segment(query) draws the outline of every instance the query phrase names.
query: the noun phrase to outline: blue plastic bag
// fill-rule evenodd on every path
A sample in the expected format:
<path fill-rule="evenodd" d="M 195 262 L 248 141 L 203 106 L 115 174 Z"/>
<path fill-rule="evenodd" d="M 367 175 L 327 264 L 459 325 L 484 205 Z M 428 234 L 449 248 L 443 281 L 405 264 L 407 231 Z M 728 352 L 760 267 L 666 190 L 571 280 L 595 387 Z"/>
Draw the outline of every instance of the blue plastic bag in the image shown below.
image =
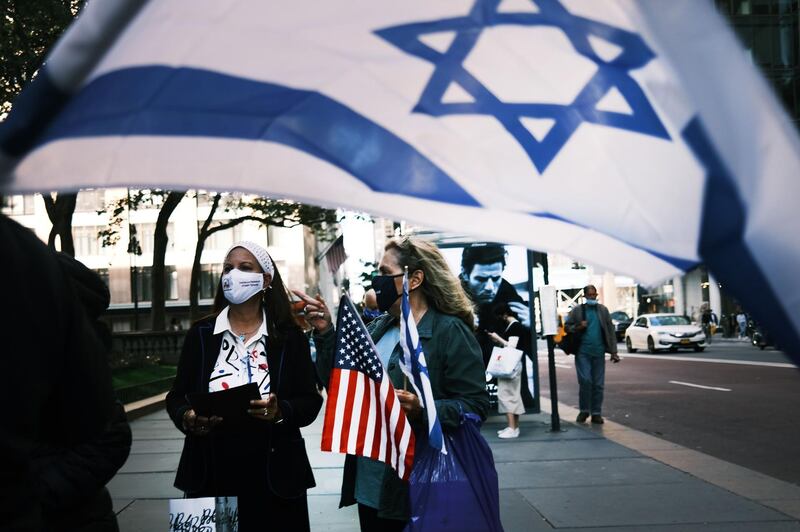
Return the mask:
<path fill-rule="evenodd" d="M 470 532 L 503 531 L 499 515 L 499 486 L 492 453 L 486 441 L 480 433 L 481 420 L 476 414 L 463 414 L 457 431 L 444 433 L 448 454 L 444 454 L 428 445 L 427 441 L 419 441 L 416 447 L 417 452 L 409 483 L 409 493 L 411 509 L 411 516 L 405 532 Z"/>

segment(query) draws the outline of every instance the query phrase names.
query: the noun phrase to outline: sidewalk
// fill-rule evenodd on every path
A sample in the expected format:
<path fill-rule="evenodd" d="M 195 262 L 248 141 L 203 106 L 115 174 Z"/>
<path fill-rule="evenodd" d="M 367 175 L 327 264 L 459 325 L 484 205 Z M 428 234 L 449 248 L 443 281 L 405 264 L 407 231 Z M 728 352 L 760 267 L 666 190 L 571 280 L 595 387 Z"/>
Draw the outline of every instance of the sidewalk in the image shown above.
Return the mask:
<path fill-rule="evenodd" d="M 601 428 L 567 422 L 575 418 L 576 410 L 560 404 L 563 433 L 549 433 L 550 414 L 524 415 L 521 424 L 522 435 L 517 440 L 499 440 L 495 431 L 504 426 L 503 417 L 495 416 L 486 421 L 482 432 L 492 447 L 500 480 L 502 521 L 507 532 L 552 530 L 613 531 L 738 531 L 800 531 L 800 487 L 792 485 L 607 421 Z M 164 530 L 167 526 L 167 499 L 182 496 L 172 485 L 182 446 L 182 434 L 174 428 L 163 409 L 133 421 L 134 445 L 128 462 L 109 485 L 122 532 Z M 337 509 L 344 457 L 319 451 L 322 416 L 303 432 L 318 486 L 308 493 L 312 531 L 358 531 L 356 508 Z"/>

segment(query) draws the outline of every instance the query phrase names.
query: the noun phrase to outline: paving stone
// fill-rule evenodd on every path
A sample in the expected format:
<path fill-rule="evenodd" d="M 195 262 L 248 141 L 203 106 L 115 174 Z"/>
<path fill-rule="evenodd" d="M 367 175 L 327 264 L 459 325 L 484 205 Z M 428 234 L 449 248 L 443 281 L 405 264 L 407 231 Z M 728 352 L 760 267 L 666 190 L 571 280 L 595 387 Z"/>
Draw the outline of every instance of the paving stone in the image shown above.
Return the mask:
<path fill-rule="evenodd" d="M 496 464 L 501 488 L 570 487 L 653 484 L 654 483 L 681 483 L 693 477 L 652 460 L 644 458 L 624 458 L 620 459 L 575 460 L 527 462 L 509 462 Z"/>
<path fill-rule="evenodd" d="M 643 526 L 662 524 L 778 521 L 790 519 L 785 515 L 767 508 L 709 484 L 697 481 L 679 483 L 601 486 L 568 487 L 519 490 L 521 494 L 556 528 L 579 527 Z"/>
<path fill-rule="evenodd" d="M 120 532 L 140 532 L 162 530 L 169 530 L 169 501 L 165 499 L 140 499 L 135 501 L 121 512 L 117 516 Z"/>
<path fill-rule="evenodd" d="M 176 472 L 180 457 L 180 453 L 146 453 L 144 454 L 130 454 L 124 466 L 120 469 L 119 473 L 139 473 L 162 472 Z"/>
<path fill-rule="evenodd" d="M 128 506 L 134 502 L 134 499 L 118 499 L 114 498 L 116 499 L 112 499 L 112 506 L 115 513 L 118 513 L 124 510 Z"/>
<path fill-rule="evenodd" d="M 558 532 L 795 532 L 800 531 L 800 523 L 794 522 L 749 522 L 747 523 L 704 523 L 688 524 L 684 523 L 672 525 L 650 525 L 627 527 L 629 526 L 619 527 L 559 528 Z"/>
<path fill-rule="evenodd" d="M 316 483 L 316 487 L 308 491 L 309 495 L 321 496 L 322 495 L 339 495 L 341 492 L 342 478 L 342 469 L 336 468 L 330 469 L 314 469 L 313 471 Z"/>
<path fill-rule="evenodd" d="M 169 429 L 154 427 L 150 428 L 140 427 L 136 427 L 133 432 L 133 440 L 169 440 L 169 439 L 182 441 L 184 439 L 184 435 L 175 429 Z"/>
<path fill-rule="evenodd" d="M 501 521 L 505 532 L 528 532 L 549 531 L 553 529 L 550 525 L 522 495 L 516 490 L 500 490 L 500 511 Z"/>
<path fill-rule="evenodd" d="M 339 508 L 339 501 L 340 497 L 337 493 L 336 495 L 308 495 L 309 511 L 309 517 L 312 530 L 316 531 L 351 530 L 357 531 L 359 528 L 357 506 L 352 506 L 343 508 Z"/>
<path fill-rule="evenodd" d="M 183 492 L 172 486 L 176 475 L 173 471 L 166 473 L 119 473 L 109 482 L 107 486 L 113 498 L 151 499 L 158 498 L 179 498 L 183 496 Z"/>
<path fill-rule="evenodd" d="M 482 426 L 481 432 L 484 437 L 491 445 L 500 444 L 512 444 L 528 441 L 559 441 L 582 440 L 598 440 L 603 439 L 601 434 L 594 433 L 590 431 L 578 429 L 562 431 L 563 432 L 550 432 L 548 427 L 538 424 L 532 426 L 524 423 L 520 423 L 520 437 L 512 440 L 508 440 L 500 439 L 497 435 L 497 431 L 505 427 L 506 423 L 487 423 Z"/>
<path fill-rule="evenodd" d="M 133 441 L 131 450 L 131 454 L 162 453 L 176 452 L 180 453 L 183 448 L 183 438 L 179 439 L 160 439 L 152 440 L 138 439 Z"/>
<path fill-rule="evenodd" d="M 607 458 L 628 458 L 641 457 L 641 455 L 623 446 L 604 440 L 596 440 L 585 439 L 579 440 L 546 441 L 548 442 L 533 441 L 518 445 L 494 445 L 492 449 L 495 463 L 509 462 L 584 459 Z"/>

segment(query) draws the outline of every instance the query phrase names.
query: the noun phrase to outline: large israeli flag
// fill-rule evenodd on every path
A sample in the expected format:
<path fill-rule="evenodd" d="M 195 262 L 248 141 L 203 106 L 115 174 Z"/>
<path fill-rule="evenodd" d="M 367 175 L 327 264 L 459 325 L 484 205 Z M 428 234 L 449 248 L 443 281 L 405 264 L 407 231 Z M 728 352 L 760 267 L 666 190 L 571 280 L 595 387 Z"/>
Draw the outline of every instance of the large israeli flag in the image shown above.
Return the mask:
<path fill-rule="evenodd" d="M 35 81 L 18 100 L 0 135 L 3 193 L 127 185 L 248 191 L 328 206 L 344 207 L 543 250 L 558 251 L 652 284 L 703 263 L 774 333 L 785 348 L 800 357 L 800 246 L 797 242 L 800 156 L 798 137 L 771 93 L 708 0 L 436 0 L 318 2 L 251 0 L 94 0 L 55 48 Z"/>

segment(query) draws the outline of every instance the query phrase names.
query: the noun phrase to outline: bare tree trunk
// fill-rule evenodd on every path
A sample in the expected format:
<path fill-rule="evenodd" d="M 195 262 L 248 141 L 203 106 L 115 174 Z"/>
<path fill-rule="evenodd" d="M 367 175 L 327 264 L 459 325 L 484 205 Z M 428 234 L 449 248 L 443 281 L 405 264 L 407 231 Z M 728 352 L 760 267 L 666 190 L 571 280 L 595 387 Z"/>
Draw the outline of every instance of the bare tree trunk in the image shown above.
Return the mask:
<path fill-rule="evenodd" d="M 75 256 L 74 242 L 72 234 L 72 219 L 75 209 L 77 197 L 77 193 L 66 194 L 62 193 L 57 193 L 55 199 L 49 194 L 43 194 L 46 210 L 52 225 L 48 238 L 48 246 L 54 250 L 56 249 L 55 242 L 56 235 L 60 237 L 60 244 L 61 251 L 73 257 Z"/>
<path fill-rule="evenodd" d="M 159 212 L 154 233 L 154 243 L 152 273 L 151 318 L 151 327 L 153 331 L 162 331 L 166 329 L 165 310 L 165 289 L 166 285 L 165 266 L 165 255 L 168 243 L 167 225 L 170 217 L 186 193 L 173 191 L 168 194 Z"/>
<path fill-rule="evenodd" d="M 222 194 L 216 194 L 213 201 L 210 211 L 199 232 L 193 262 L 190 280 L 190 312 L 191 320 L 194 321 L 200 318 L 199 311 L 199 294 L 201 258 L 205 243 L 210 234 L 208 230 L 218 206 Z"/>

